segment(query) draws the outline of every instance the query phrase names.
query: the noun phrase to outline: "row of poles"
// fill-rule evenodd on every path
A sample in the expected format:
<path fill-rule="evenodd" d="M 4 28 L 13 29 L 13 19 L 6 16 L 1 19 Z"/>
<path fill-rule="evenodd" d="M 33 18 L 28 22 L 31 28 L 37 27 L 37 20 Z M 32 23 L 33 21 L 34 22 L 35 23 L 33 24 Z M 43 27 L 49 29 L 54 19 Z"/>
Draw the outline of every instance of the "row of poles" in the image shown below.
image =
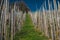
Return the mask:
<path fill-rule="evenodd" d="M 1 9 L 3 9 L 3 11 L 1 10 L 1 21 L 0 21 L 0 40 L 4 40 L 5 39 L 6 40 L 6 37 L 7 37 L 7 30 L 6 30 L 6 15 L 8 10 L 9 10 L 7 9 L 8 3 L 7 0 L 1 0 Z M 3 5 L 5 5 L 3 6 Z M 3 8 L 2 8 L 3 7 Z"/>
<path fill-rule="evenodd" d="M 14 4 L 14 6 L 10 11 L 9 13 L 9 9 L 10 7 L 9 4 L 9 0 L 2 0 L 1 3 L 0 7 L 1 7 L 0 11 L 1 9 L 1 13 L 0 26 L 0 40 L 14 40 L 15 34 L 21 30 L 21 27 L 23 23 L 24 18 L 25 20 L 25 14 L 27 13 L 24 13 L 24 17 L 23 15 L 22 17 L 23 13 L 21 10 L 20 12 L 18 8 L 16 8 L 16 4 Z M 16 11 L 16 9 L 17 9 L 17 10 Z"/>
<path fill-rule="evenodd" d="M 37 25 L 37 28 L 39 28 L 42 33 L 49 38 L 49 40 L 60 40 L 60 5 L 58 0 L 58 5 L 57 5 L 56 0 L 53 0 L 53 4 L 54 4 L 54 9 L 53 9 L 52 3 L 50 2 L 50 0 L 48 0 L 48 7 L 49 7 L 49 10 L 47 10 L 45 9 L 47 7 L 47 5 L 46 5 L 47 2 L 46 2 L 46 0 L 45 1 L 42 5 L 40 9 L 42 9 L 42 11 L 41 10 L 37 12 L 37 23 L 35 25 Z M 34 20 L 35 20 L 35 19 Z M 35 22 L 36 22 L 36 21 Z"/>

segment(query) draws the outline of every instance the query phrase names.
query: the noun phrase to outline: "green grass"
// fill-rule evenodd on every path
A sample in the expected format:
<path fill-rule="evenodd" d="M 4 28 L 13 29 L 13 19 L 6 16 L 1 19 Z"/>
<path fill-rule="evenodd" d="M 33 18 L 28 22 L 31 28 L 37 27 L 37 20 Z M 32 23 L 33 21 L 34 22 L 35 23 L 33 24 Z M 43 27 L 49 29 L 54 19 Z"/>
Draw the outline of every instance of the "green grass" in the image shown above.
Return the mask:
<path fill-rule="evenodd" d="M 43 33 L 39 32 L 36 32 L 34 28 L 34 26 L 31 19 L 29 14 L 26 14 L 26 19 L 25 20 L 21 31 L 16 33 L 15 38 L 14 36 L 14 40 L 48 40 L 48 38 L 44 36 L 39 36 Z"/>

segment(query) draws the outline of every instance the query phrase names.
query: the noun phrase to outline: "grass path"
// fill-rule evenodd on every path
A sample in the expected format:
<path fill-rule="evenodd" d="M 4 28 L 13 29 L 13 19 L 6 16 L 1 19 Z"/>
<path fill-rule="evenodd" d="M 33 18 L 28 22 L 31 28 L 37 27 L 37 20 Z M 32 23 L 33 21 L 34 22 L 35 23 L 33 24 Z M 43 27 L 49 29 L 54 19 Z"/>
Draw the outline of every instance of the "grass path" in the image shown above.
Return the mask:
<path fill-rule="evenodd" d="M 39 36 L 41 35 L 41 32 L 36 32 L 34 28 L 34 26 L 31 19 L 29 14 L 26 14 L 26 18 L 23 25 L 22 30 L 20 32 L 16 33 L 14 40 L 48 40 L 47 37 L 43 36 Z"/>

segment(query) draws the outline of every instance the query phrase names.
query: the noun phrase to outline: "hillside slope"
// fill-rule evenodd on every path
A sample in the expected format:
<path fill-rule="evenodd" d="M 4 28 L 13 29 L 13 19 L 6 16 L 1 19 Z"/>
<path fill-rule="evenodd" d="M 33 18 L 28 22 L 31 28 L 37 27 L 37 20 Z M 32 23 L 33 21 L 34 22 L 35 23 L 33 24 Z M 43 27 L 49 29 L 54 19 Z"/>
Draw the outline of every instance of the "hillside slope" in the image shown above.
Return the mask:
<path fill-rule="evenodd" d="M 26 14 L 26 18 L 21 31 L 17 33 L 16 34 L 14 40 L 48 40 L 47 37 L 43 36 L 39 36 L 41 35 L 41 32 L 36 32 L 34 28 L 34 26 L 31 19 L 29 14 Z"/>

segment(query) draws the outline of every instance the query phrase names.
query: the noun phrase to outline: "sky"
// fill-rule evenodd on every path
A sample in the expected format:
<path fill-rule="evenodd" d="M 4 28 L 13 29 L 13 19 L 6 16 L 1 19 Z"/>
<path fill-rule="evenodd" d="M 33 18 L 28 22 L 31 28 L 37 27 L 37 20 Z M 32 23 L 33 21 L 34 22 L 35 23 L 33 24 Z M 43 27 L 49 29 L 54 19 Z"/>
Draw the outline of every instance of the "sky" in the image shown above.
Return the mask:
<path fill-rule="evenodd" d="M 45 2 L 45 0 L 23 0 L 27 6 L 28 6 L 31 11 L 35 11 L 40 9 L 42 4 Z M 11 3 L 18 1 L 22 1 L 20 0 L 10 0 L 10 4 Z M 48 1 L 46 0 L 46 9 L 45 7 L 46 11 L 48 8 Z M 54 9 L 53 2 L 52 0 L 49 1 L 53 3 L 52 4 L 53 9 Z M 59 1 L 60 1 L 60 0 L 56 0 Z M 37 6 L 36 7 L 36 5 L 37 5 Z"/>

